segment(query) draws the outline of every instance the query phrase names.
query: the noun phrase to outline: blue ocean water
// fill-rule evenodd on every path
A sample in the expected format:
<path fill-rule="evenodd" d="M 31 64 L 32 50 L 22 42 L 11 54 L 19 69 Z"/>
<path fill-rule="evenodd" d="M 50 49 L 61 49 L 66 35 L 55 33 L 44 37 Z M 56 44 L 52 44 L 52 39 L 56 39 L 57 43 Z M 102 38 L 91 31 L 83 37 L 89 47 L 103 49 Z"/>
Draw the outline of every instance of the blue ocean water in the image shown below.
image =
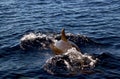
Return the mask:
<path fill-rule="evenodd" d="M 19 79 L 23 78 L 48 79 L 59 79 L 63 78 L 78 79 L 107 79 L 111 78 L 118 79 L 120 78 L 120 45 L 120 30 L 119 32 L 120 26 L 120 1 L 118 0 L 0 0 L 0 78 L 3 79 Z M 51 75 L 46 72 L 45 73 L 42 67 L 46 60 L 51 57 L 52 53 L 50 49 L 42 49 L 38 51 L 33 50 L 29 51 L 25 51 L 20 48 L 20 40 L 24 35 L 32 32 L 36 33 L 51 34 L 56 34 L 60 32 L 62 28 L 65 28 L 67 33 L 80 34 L 84 36 L 97 43 L 96 44 L 92 44 L 91 45 L 92 41 L 89 46 L 79 46 L 83 51 L 83 52 L 87 53 L 96 54 L 99 59 L 101 60 L 100 64 L 98 64 L 98 68 L 104 72 L 99 74 L 86 75 L 82 74 L 77 76 L 63 77 L 65 76 L 57 76 Z M 98 46 L 98 44 L 100 45 L 102 46 Z"/>

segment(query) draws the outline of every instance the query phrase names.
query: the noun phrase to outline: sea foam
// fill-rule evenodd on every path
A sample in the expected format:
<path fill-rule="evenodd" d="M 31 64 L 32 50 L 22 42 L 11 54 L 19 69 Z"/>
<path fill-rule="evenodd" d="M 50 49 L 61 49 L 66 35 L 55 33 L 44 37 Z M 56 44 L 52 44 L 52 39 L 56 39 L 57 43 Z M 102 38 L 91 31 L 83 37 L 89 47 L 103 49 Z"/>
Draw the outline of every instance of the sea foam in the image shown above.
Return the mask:
<path fill-rule="evenodd" d="M 52 57 L 46 61 L 46 62 L 44 66 L 44 70 L 51 74 L 58 74 L 65 75 L 76 74 L 81 73 L 79 72 L 86 70 L 84 71 L 88 70 L 92 70 L 95 66 L 97 62 L 98 59 L 97 58 L 95 59 L 91 58 L 93 57 L 87 54 L 83 54 L 80 52 L 75 49 L 77 48 L 72 48 L 70 49 L 65 53 L 61 55 L 57 55 L 53 57 Z"/>

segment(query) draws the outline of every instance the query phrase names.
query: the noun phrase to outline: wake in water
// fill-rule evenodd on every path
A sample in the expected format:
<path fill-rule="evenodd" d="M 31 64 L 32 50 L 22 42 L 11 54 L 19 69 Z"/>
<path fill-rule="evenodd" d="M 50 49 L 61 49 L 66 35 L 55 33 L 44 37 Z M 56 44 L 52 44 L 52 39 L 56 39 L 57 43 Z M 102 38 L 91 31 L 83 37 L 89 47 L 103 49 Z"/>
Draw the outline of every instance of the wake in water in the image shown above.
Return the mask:
<path fill-rule="evenodd" d="M 21 38 L 21 40 L 20 47 L 24 50 L 28 50 L 32 48 L 32 49 L 36 48 L 37 49 L 46 49 L 47 48 L 48 50 L 49 46 L 49 45 L 52 41 L 51 42 L 52 37 L 50 36 L 48 36 L 44 34 L 38 33 L 40 34 L 29 33 L 31 34 L 25 35 Z"/>
<path fill-rule="evenodd" d="M 97 63 L 97 59 L 93 59 L 92 56 L 85 54 L 83 54 L 78 51 L 74 48 L 69 49 L 66 53 L 65 53 L 61 55 L 57 55 L 47 60 L 46 64 L 44 65 L 44 69 L 49 73 L 55 75 L 74 75 L 86 72 L 87 73 L 86 71 L 91 70 L 94 68 L 96 63 Z"/>
<path fill-rule="evenodd" d="M 20 46 L 23 50 L 38 49 L 49 49 L 49 45 L 53 42 L 57 42 L 55 41 L 60 40 L 60 36 L 61 38 L 60 34 L 44 34 L 40 33 L 36 34 L 34 33 L 30 33 L 25 35 L 20 39 Z M 66 36 L 69 40 L 75 43 L 78 47 L 82 47 L 91 45 L 95 45 L 99 44 L 82 35 L 76 35 L 69 33 L 67 33 Z"/>
<path fill-rule="evenodd" d="M 69 49 L 68 48 L 67 52 L 64 53 L 59 55 L 56 55 L 47 60 L 45 64 L 44 65 L 44 70 L 51 74 L 57 75 L 55 74 L 62 75 L 68 75 L 73 74 L 73 75 L 85 72 L 85 73 L 89 73 L 86 71 L 89 71 L 93 69 L 94 69 L 95 65 L 96 64 L 98 59 L 96 58 L 93 59 L 93 57 L 87 54 L 82 54 L 82 52 L 77 50 L 75 50 L 77 49 L 73 47 Z M 60 39 L 60 35 L 47 35 L 39 33 L 40 34 L 29 33 L 31 34 L 26 35 L 22 38 L 21 39 L 21 43 L 20 45 L 23 50 L 36 49 L 49 49 L 49 45 L 53 42 L 55 42 Z M 92 40 L 88 40 L 86 37 L 79 35 L 74 35 L 69 33 L 68 35 L 67 33 L 67 37 L 71 37 L 70 41 L 71 40 L 76 43 L 77 41 L 77 45 L 78 45 L 84 42 L 85 43 L 84 41 L 88 42 Z M 79 39 L 80 38 L 82 39 Z"/>

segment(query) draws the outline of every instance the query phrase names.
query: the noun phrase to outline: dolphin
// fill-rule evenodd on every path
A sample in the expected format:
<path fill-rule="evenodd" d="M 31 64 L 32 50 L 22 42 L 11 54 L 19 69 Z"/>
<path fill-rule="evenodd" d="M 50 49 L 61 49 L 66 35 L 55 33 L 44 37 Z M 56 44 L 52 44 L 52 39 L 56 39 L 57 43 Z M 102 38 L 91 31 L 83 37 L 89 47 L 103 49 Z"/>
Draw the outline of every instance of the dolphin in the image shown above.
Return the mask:
<path fill-rule="evenodd" d="M 61 39 L 55 42 L 54 42 L 51 44 L 50 45 L 51 50 L 57 55 L 63 54 L 64 53 L 68 51 L 68 49 L 73 48 L 73 47 L 77 49 L 79 51 L 80 51 L 79 47 L 74 43 L 73 42 L 68 40 L 65 33 L 65 29 L 63 28 L 61 32 Z"/>

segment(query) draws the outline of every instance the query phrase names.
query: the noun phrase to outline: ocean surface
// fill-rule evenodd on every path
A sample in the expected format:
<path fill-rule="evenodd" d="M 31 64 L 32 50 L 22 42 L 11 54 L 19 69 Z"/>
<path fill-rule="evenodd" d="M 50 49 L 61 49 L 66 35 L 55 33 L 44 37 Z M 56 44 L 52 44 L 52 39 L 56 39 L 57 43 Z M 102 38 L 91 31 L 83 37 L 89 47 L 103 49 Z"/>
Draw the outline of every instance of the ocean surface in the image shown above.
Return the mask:
<path fill-rule="evenodd" d="M 0 79 L 120 79 L 120 0 L 0 0 Z M 56 75 L 52 75 L 43 70 L 43 66 L 50 57 L 54 56 L 52 51 L 47 47 L 45 48 L 41 46 L 39 50 L 33 48 L 32 44 L 31 44 L 27 47 L 27 44 L 25 47 L 30 48 L 31 49 L 23 50 L 20 46 L 22 37 L 23 39 L 24 35 L 26 35 L 30 33 L 39 34 L 44 34 L 46 37 L 52 34 L 56 35 L 55 36 L 59 35 L 60 32 L 62 28 L 65 28 L 66 32 L 69 33 L 74 34 L 73 37 L 77 37 L 72 41 L 74 42 L 79 46 L 83 53 L 87 53 L 93 55 L 100 60 L 98 64 L 96 65 L 96 69 L 98 69 L 102 71 L 101 73 L 87 74 L 82 74 L 71 76 Z M 46 40 L 41 40 L 40 43 L 45 44 L 49 44 L 44 41 Z M 79 35 L 82 36 L 86 37 L 86 39 L 79 38 Z M 78 42 L 82 39 L 82 43 Z M 69 36 L 68 37 L 69 39 L 73 39 Z"/>

